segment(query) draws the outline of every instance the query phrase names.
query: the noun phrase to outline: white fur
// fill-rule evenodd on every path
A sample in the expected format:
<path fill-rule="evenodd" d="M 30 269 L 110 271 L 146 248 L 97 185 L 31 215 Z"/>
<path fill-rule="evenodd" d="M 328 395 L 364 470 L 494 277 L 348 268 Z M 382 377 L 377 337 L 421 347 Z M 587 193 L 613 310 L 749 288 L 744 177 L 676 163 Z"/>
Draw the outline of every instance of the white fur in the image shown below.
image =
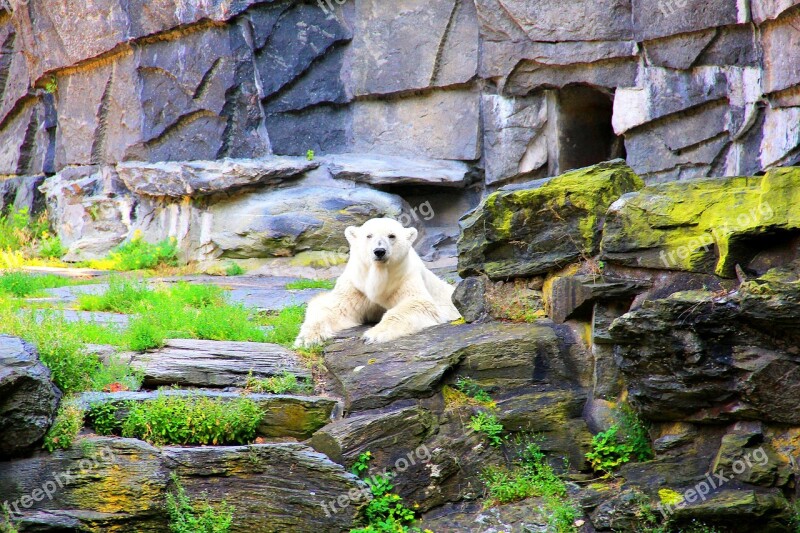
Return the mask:
<path fill-rule="evenodd" d="M 451 300 L 454 289 L 428 270 L 412 246 L 418 231 L 413 228 L 405 228 L 397 221 L 385 217 L 368 220 L 362 227 L 349 227 L 344 231 L 350 245 L 350 256 L 344 271 L 332 291 L 319 295 L 309 302 L 305 319 L 295 343 L 296 347 L 310 346 L 330 338 L 340 331 L 366 323 L 379 322 L 363 334 L 366 343 L 385 342 L 436 325 L 459 319 L 460 315 Z M 374 252 L 377 247 L 386 251 L 386 261 L 377 261 Z"/>

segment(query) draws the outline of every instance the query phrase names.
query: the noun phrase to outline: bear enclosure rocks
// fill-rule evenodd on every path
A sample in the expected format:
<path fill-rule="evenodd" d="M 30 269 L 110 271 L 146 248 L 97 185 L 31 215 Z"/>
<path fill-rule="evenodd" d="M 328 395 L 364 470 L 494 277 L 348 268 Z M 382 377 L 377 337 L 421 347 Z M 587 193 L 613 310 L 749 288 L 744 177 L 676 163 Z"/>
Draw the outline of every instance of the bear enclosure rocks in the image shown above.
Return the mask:
<path fill-rule="evenodd" d="M 477 208 L 460 221 L 462 231 L 458 244 L 460 275 L 465 276 L 484 273 L 491 279 L 498 279 L 542 274 L 580 259 L 593 256 L 599 249 L 602 228 L 608 207 L 625 193 L 637 190 L 644 184 L 621 159 L 570 172 L 553 178 L 501 189 L 487 196 Z"/>
<path fill-rule="evenodd" d="M 34 347 L 17 338 L 0 334 L 0 459 L 5 459 L 22 454 L 39 443 L 54 419 L 61 393 L 50 380 L 50 371 L 41 363 Z"/>

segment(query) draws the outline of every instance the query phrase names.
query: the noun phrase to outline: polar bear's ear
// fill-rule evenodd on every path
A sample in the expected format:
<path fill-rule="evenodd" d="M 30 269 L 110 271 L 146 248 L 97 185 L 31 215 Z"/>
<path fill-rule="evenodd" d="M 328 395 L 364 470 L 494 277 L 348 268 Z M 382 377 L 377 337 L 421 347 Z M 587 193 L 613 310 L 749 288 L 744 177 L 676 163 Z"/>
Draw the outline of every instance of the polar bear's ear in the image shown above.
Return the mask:
<path fill-rule="evenodd" d="M 413 228 L 407 228 L 407 237 L 409 241 L 413 243 L 416 239 L 418 235 L 418 233 L 417 229 L 412 227 Z"/>
<path fill-rule="evenodd" d="M 357 240 L 358 236 L 358 228 L 354 226 L 348 226 L 345 231 L 345 235 L 347 239 L 350 244 L 354 244 Z"/>

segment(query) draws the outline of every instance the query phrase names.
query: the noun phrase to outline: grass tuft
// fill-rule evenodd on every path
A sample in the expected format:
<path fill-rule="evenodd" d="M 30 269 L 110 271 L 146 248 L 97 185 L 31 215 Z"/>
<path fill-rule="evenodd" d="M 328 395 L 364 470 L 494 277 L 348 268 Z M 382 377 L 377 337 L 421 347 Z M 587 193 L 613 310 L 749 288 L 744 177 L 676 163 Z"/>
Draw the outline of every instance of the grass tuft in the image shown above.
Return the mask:
<path fill-rule="evenodd" d="M 335 285 L 335 280 L 325 279 L 301 279 L 287 283 L 285 287 L 288 290 L 322 289 L 332 290 Z"/>

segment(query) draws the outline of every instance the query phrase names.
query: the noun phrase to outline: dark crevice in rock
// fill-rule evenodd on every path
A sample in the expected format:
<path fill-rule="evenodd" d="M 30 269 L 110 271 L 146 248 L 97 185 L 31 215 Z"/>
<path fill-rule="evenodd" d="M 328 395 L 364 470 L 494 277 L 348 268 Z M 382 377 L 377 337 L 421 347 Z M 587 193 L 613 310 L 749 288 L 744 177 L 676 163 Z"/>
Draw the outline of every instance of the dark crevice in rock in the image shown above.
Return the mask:
<path fill-rule="evenodd" d="M 431 75 L 429 82 L 429 86 L 434 86 L 438 76 L 439 76 L 441 67 L 441 62 L 451 29 L 461 2 L 456 0 L 452 7 L 448 21 L 441 38 L 439 44 L 435 58 Z"/>
<path fill-rule="evenodd" d="M 214 76 L 219 68 L 223 58 L 217 58 L 203 76 L 192 97 L 195 100 L 203 98 L 207 91 Z"/>
<path fill-rule="evenodd" d="M 7 86 L 10 68 L 14 57 L 13 53 L 14 45 L 16 38 L 16 33 L 12 30 L 5 40 L 0 48 L 0 102 L 4 97 Z"/>
<path fill-rule="evenodd" d="M 239 129 L 238 113 L 236 111 L 236 103 L 242 94 L 241 86 L 237 85 L 226 91 L 225 100 L 225 104 L 220 114 L 228 119 L 222 137 L 222 144 L 216 156 L 218 158 L 230 157 L 233 149 L 233 143 L 236 137 L 236 133 Z"/>
<path fill-rule="evenodd" d="M 174 122 L 168 126 L 158 135 L 144 142 L 144 146 L 148 148 L 162 144 L 168 140 L 170 136 L 176 133 L 189 124 L 203 117 L 218 117 L 215 113 L 204 109 L 200 109 L 181 116 Z"/>
<path fill-rule="evenodd" d="M 16 170 L 16 174 L 22 175 L 29 174 L 33 172 L 32 166 L 35 149 L 35 139 L 39 121 L 38 109 L 34 108 L 19 151 L 19 157 Z"/>
<path fill-rule="evenodd" d="M 91 164 L 100 164 L 104 163 L 106 143 L 106 132 L 108 124 L 108 118 L 113 80 L 113 71 L 109 76 L 103 93 L 97 113 L 97 126 L 94 133 L 94 137 L 91 149 Z"/>

